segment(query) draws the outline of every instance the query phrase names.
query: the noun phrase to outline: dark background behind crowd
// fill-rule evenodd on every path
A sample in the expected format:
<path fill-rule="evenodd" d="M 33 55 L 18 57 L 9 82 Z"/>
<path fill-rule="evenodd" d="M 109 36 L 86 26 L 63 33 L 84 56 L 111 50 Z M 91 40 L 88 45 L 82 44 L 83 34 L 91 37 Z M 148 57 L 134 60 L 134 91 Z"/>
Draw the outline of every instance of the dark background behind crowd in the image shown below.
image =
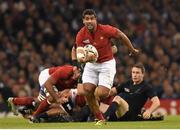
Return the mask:
<path fill-rule="evenodd" d="M 116 44 L 118 47 L 118 52 L 115 56 L 117 63 L 117 73 L 115 79 L 115 83 L 121 83 L 130 78 L 130 67 L 138 61 L 142 62 L 146 68 L 146 80 L 150 82 L 157 91 L 160 98 L 171 98 L 175 99 L 180 98 L 180 19 L 179 15 L 180 9 L 180 0 L 136 0 L 132 1 L 128 0 L 4 0 L 0 0 L 0 112 L 8 110 L 6 102 L 7 98 L 11 96 L 37 96 L 39 91 L 38 76 L 40 71 L 45 68 L 53 66 L 62 65 L 67 63 L 71 63 L 71 49 L 74 43 L 76 34 L 82 25 L 82 21 L 81 17 L 82 11 L 86 8 L 93 8 L 96 12 L 98 16 L 98 21 L 104 24 L 109 24 L 117 27 L 123 31 L 130 39 L 135 47 L 139 48 L 141 51 L 141 55 L 134 57 L 129 57 L 127 48 L 118 40 Z"/>

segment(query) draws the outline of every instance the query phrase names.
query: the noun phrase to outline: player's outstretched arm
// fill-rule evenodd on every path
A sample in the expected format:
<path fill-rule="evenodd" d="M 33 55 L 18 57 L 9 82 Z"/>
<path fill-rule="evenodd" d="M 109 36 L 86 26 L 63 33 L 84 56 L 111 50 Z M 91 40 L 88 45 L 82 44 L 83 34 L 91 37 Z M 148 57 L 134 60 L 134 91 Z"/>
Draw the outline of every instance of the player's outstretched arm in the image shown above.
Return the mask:
<path fill-rule="evenodd" d="M 134 48 L 130 40 L 129 39 L 122 31 L 118 30 L 118 38 L 123 41 L 123 42 L 128 48 L 131 52 L 131 53 L 135 54 L 139 53 L 139 50 Z"/>

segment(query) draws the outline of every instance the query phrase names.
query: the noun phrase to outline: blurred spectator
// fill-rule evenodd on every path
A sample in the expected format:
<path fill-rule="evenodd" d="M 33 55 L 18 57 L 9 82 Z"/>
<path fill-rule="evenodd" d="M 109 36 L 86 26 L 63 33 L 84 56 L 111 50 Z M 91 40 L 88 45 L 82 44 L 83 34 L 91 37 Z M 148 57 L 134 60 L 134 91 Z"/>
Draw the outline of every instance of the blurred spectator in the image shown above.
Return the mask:
<path fill-rule="evenodd" d="M 170 83 L 166 80 L 163 82 L 163 86 L 164 90 L 163 88 L 164 92 L 162 96 L 161 97 L 161 98 L 166 99 L 173 99 L 178 98 L 178 95 L 175 93 L 174 92 L 173 88 Z"/>

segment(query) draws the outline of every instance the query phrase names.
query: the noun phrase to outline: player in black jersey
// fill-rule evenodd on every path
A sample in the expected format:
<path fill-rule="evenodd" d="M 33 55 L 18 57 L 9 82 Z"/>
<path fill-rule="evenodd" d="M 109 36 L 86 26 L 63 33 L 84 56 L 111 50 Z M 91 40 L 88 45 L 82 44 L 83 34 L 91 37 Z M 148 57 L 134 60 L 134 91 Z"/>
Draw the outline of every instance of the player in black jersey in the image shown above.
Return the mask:
<path fill-rule="evenodd" d="M 104 114 L 107 120 L 112 121 L 121 121 L 119 120 L 129 121 L 138 120 L 139 116 L 137 115 L 141 114 L 141 110 L 148 99 L 150 99 L 152 102 L 151 106 L 142 114 L 142 118 L 145 119 L 149 119 L 151 116 L 152 112 L 156 110 L 160 105 L 160 103 L 159 99 L 156 94 L 156 93 L 153 88 L 150 84 L 144 81 L 145 69 L 143 65 L 144 64 L 139 63 L 137 64 L 136 64 L 132 67 L 132 71 L 131 73 L 132 79 L 129 81 L 111 89 L 111 91 L 110 95 L 117 94 L 114 98 L 112 102 L 112 103 Z"/>

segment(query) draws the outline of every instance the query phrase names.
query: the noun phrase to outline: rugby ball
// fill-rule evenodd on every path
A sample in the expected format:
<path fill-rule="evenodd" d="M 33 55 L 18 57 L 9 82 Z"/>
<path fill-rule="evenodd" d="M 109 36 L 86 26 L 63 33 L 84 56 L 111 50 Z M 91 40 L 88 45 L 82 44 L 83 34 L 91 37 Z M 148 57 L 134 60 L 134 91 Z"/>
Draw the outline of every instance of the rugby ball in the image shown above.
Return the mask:
<path fill-rule="evenodd" d="M 95 55 L 94 59 L 91 61 L 89 62 L 96 62 L 99 56 L 98 52 L 95 46 L 94 46 L 90 44 L 86 45 L 85 44 L 84 48 L 86 52 L 86 55 Z"/>

